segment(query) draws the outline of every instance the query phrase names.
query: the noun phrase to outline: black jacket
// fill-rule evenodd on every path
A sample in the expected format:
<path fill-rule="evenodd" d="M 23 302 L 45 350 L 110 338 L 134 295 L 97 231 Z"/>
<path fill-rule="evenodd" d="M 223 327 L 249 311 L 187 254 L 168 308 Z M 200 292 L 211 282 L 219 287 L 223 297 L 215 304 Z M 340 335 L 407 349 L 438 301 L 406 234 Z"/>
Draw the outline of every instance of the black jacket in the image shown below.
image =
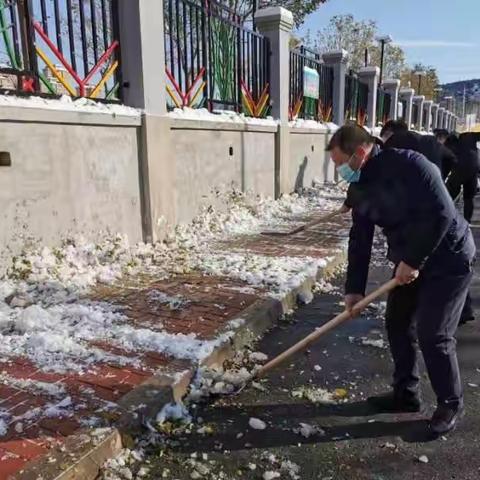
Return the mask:
<path fill-rule="evenodd" d="M 448 257 L 463 249 L 466 241 L 470 234 L 468 225 L 456 210 L 438 170 L 422 155 L 413 151 L 392 149 L 388 149 L 379 153 L 375 152 L 362 169 L 359 182 L 350 185 L 348 204 L 353 207 L 352 213 L 353 223 L 350 233 L 346 293 L 355 293 L 364 294 L 367 281 L 375 225 L 382 228 L 387 239 L 389 249 L 388 258 L 397 265 L 401 260 L 414 268 L 442 272 L 442 268 L 448 268 L 449 262 Z"/>
<path fill-rule="evenodd" d="M 443 145 L 432 135 L 422 135 L 408 130 L 408 132 L 395 134 L 385 142 L 385 148 L 395 148 L 400 149 L 413 150 L 422 154 L 431 162 L 437 166 L 440 170 L 445 180 L 456 161 L 455 155 Z"/>

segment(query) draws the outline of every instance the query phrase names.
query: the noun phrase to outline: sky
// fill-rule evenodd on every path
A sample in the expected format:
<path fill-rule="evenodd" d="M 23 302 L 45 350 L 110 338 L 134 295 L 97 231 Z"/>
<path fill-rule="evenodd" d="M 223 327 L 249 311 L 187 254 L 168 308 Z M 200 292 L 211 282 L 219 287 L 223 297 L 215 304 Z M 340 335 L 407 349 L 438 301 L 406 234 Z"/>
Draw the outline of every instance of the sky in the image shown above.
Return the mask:
<path fill-rule="evenodd" d="M 313 33 L 327 25 L 333 15 L 350 13 L 358 20 L 376 20 L 381 34 L 391 35 L 395 43 L 400 44 L 406 53 L 407 63 L 412 64 L 419 62 L 436 67 L 441 83 L 480 78 L 480 0 L 328 0 L 326 4 L 319 7 L 318 11 L 308 17 L 299 31 L 300 35 L 309 29 Z"/>

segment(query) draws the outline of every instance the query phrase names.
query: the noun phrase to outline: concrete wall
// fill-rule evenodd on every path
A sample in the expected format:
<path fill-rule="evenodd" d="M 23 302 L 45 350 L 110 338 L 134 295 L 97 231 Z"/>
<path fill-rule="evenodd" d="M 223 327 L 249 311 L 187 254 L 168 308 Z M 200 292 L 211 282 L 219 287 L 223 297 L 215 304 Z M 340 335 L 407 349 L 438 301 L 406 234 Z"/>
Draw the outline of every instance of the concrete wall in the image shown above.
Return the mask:
<path fill-rule="evenodd" d="M 276 127 L 270 127 L 230 124 L 205 121 L 176 120 L 171 122 L 171 153 L 175 162 L 176 177 L 175 182 L 176 214 L 177 222 L 187 222 L 195 216 L 203 205 L 211 204 L 214 200 L 213 189 L 230 186 L 268 196 L 274 196 L 275 142 Z"/>
<path fill-rule="evenodd" d="M 318 129 L 290 128 L 290 141 L 289 184 L 289 191 L 296 191 L 302 188 L 311 187 L 314 181 L 325 182 L 333 181 L 334 170 L 333 165 L 329 160 L 329 156 L 325 149 L 329 131 Z"/>
<path fill-rule="evenodd" d="M 0 197 L 3 209 L 0 218 L 0 261 L 4 260 L 32 241 L 42 245 L 54 245 L 67 235 L 82 234 L 91 239 L 97 239 L 105 232 L 126 234 L 132 242 L 162 238 L 168 225 L 190 221 L 206 205 L 215 204 L 215 191 L 233 187 L 265 196 L 275 196 L 276 169 L 285 167 L 286 192 L 312 185 L 313 180 L 332 181 L 334 172 L 325 150 L 328 133 L 326 129 L 286 128 L 285 165 L 276 164 L 279 144 L 278 127 L 168 118 L 164 116 L 115 116 L 98 113 L 74 112 L 22 107 L 0 107 L 0 165 L 9 157 L 11 166 L 0 166 Z"/>
<path fill-rule="evenodd" d="M 2 209 L 0 220 L 0 244 L 4 257 L 21 248 L 25 238 L 31 238 L 46 244 L 57 243 L 62 235 L 83 233 L 89 236 L 97 236 L 101 230 L 126 233 L 133 242 L 141 239 L 141 211 L 138 172 L 138 135 L 140 119 L 136 117 L 114 118 L 110 115 L 56 111 L 37 109 L 2 107 L 0 111 L 0 151 L 10 153 L 11 166 L 0 166 L 0 198 Z M 5 250 L 6 246 L 12 249 L 10 253 Z"/>

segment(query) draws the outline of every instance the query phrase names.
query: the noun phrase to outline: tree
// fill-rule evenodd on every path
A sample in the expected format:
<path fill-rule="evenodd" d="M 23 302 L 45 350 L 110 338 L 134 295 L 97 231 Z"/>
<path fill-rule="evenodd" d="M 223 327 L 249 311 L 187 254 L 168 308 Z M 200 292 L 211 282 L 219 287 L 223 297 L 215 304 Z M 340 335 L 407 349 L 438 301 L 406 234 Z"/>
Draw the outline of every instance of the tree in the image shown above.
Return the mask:
<path fill-rule="evenodd" d="M 219 2 L 240 13 L 243 21 L 251 20 L 254 9 L 255 1 L 258 9 L 272 6 L 281 6 L 289 10 L 293 13 L 295 24 L 297 27 L 302 24 L 306 16 L 316 11 L 318 7 L 328 0 L 224 0 Z"/>
<path fill-rule="evenodd" d="M 312 33 L 309 31 L 304 39 L 306 45 L 322 52 L 344 49 L 349 53 L 349 65 L 352 70 L 358 70 L 365 65 L 365 51 L 368 50 L 370 59 L 369 64 L 380 66 L 381 50 L 378 42 L 376 39 L 379 33 L 377 24 L 374 20 L 359 21 L 355 20 L 353 16 L 349 15 L 336 15 L 331 18 L 329 24 L 312 38 Z M 384 71 L 383 78 L 398 78 L 405 65 L 405 56 L 403 50 L 399 46 L 388 44 L 385 49 L 384 60 Z"/>
<path fill-rule="evenodd" d="M 436 94 L 435 90 L 439 85 L 439 81 L 436 69 L 431 66 L 427 66 L 419 63 L 410 68 L 404 69 L 401 75 L 401 86 L 410 86 L 415 89 L 417 94 L 425 95 L 427 100 L 436 100 Z M 419 92 L 419 77 L 415 72 L 423 72 L 426 74 L 421 77 L 421 88 Z"/>

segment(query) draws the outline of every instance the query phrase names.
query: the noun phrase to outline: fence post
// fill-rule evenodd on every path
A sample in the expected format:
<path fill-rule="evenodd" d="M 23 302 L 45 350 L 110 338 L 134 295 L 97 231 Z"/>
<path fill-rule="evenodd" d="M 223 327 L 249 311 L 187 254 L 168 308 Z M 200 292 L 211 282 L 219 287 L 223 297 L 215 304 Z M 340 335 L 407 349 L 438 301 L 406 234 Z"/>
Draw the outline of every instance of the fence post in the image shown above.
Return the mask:
<path fill-rule="evenodd" d="M 390 94 L 391 98 L 391 102 L 389 116 L 389 120 L 396 120 L 398 115 L 399 90 L 400 88 L 400 80 L 396 79 L 390 79 L 385 81 L 382 85 L 386 93 Z"/>
<path fill-rule="evenodd" d="M 333 69 L 333 97 L 332 101 L 333 107 L 333 122 L 340 126 L 345 123 L 345 78 L 347 71 L 347 65 L 348 53 L 344 50 L 337 51 L 324 53 L 322 57 L 325 64 L 331 66 Z"/>
<path fill-rule="evenodd" d="M 438 122 L 439 104 L 437 103 L 433 103 L 432 106 L 432 130 L 434 130 L 438 128 Z"/>
<path fill-rule="evenodd" d="M 165 65 L 163 1 L 138 0 L 134 1 L 128 0 L 118 0 L 119 31 L 121 50 L 121 62 L 124 98 L 124 104 L 134 107 L 144 109 L 147 114 L 161 115 L 166 113 L 166 86 Z"/>
<path fill-rule="evenodd" d="M 260 33 L 269 39 L 271 51 L 270 58 L 270 92 L 272 104 L 272 116 L 280 121 L 284 125 L 288 124 L 290 72 L 289 66 L 290 56 L 290 38 L 293 25 L 293 16 L 291 12 L 281 7 L 271 7 L 259 10 L 255 13 L 255 23 Z"/>
<path fill-rule="evenodd" d="M 406 110 L 404 113 L 404 120 L 410 130 L 411 127 L 412 117 L 413 104 L 414 90 L 410 88 L 400 89 L 400 98 L 405 101 L 406 105 Z"/>
<path fill-rule="evenodd" d="M 118 0 L 118 22 L 121 47 L 121 57 L 124 103 L 143 110 L 142 125 L 138 136 L 139 166 L 143 237 L 146 242 L 156 241 L 164 236 L 166 227 L 176 223 L 175 194 L 175 183 L 176 177 L 175 156 L 171 154 L 170 141 L 171 136 L 169 119 L 166 115 L 166 88 L 164 38 L 164 0 Z"/>
<path fill-rule="evenodd" d="M 433 101 L 431 100 L 425 100 L 424 103 L 424 124 L 426 132 L 429 133 L 431 132 L 432 116 L 432 111 Z"/>
<path fill-rule="evenodd" d="M 449 132 L 451 130 L 451 126 L 452 114 L 449 110 L 447 113 L 446 128 Z"/>
<path fill-rule="evenodd" d="M 358 77 L 360 81 L 368 86 L 368 94 L 367 115 L 367 119 L 366 126 L 372 129 L 376 126 L 377 91 L 380 71 L 379 67 L 373 66 L 368 66 L 360 69 L 358 73 Z"/>
<path fill-rule="evenodd" d="M 421 131 L 423 126 L 423 107 L 425 99 L 425 96 L 421 95 L 418 95 L 413 97 L 413 103 L 417 105 L 417 111 L 418 113 L 416 121 L 415 127 L 417 131 Z"/>
<path fill-rule="evenodd" d="M 438 112 L 437 128 L 442 129 L 444 128 L 444 124 L 445 108 L 443 107 L 439 107 Z"/>
<path fill-rule="evenodd" d="M 290 63 L 290 39 L 293 26 L 293 16 L 291 12 L 281 7 L 269 7 L 257 11 L 255 15 L 255 24 L 260 33 L 270 40 L 270 90 L 272 105 L 272 116 L 280 121 L 275 140 L 275 176 L 274 183 L 275 199 L 283 193 L 291 193 L 289 178 L 290 148 L 289 111 Z"/>

